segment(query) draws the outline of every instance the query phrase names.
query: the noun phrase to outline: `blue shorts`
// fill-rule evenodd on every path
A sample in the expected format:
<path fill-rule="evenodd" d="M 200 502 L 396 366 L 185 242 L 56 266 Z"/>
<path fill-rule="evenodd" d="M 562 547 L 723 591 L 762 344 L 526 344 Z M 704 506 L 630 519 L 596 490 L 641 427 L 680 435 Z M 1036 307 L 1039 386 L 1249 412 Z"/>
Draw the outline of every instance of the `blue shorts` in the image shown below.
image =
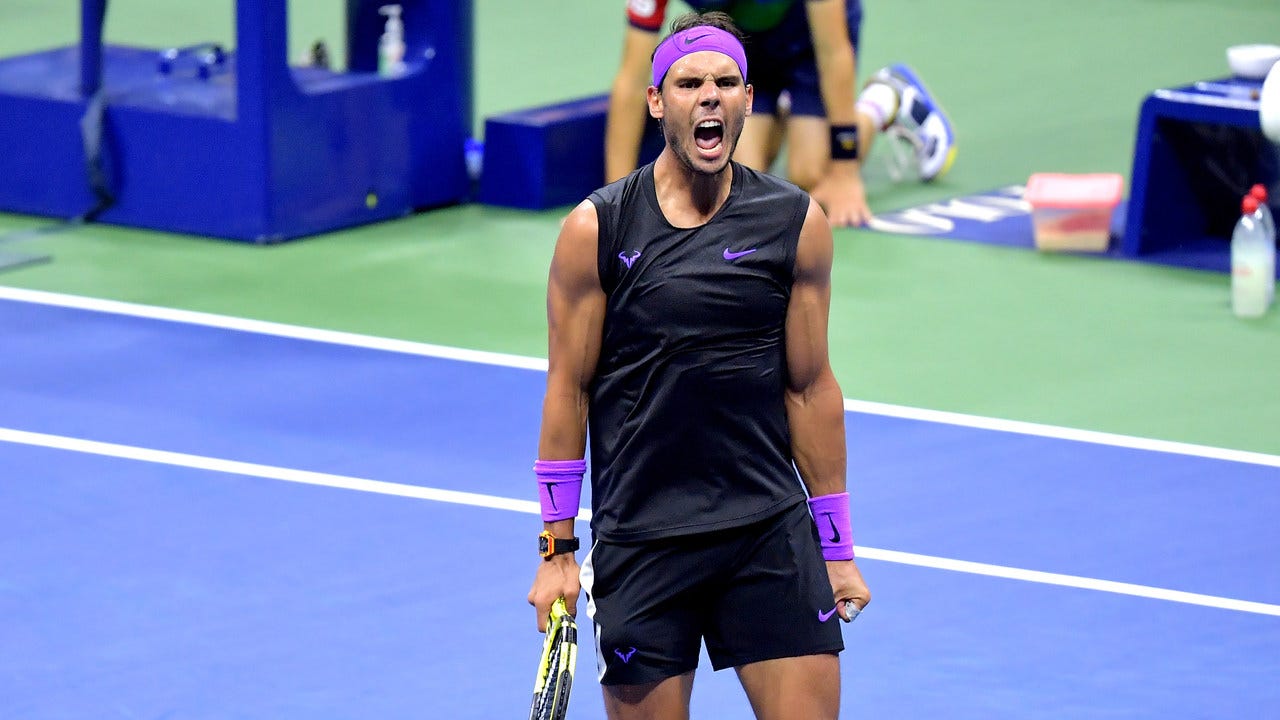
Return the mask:
<path fill-rule="evenodd" d="M 842 631 L 816 529 L 805 503 L 801 502 L 777 515 L 739 528 L 639 543 L 595 542 L 582 565 L 582 585 L 588 597 L 587 611 L 594 625 L 600 682 L 605 685 L 639 685 L 683 674 L 697 668 L 703 640 L 715 670 L 776 658 L 838 653 L 843 650 Z"/>
<path fill-rule="evenodd" d="M 793 4 L 779 24 L 770 30 L 749 34 L 745 47 L 748 64 L 749 81 L 754 87 L 753 113 L 776 115 L 779 94 L 785 90 L 790 94 L 792 115 L 825 117 L 826 113 L 821 94 L 818 71 L 805 9 L 806 2 L 798 1 Z M 862 11 L 861 0 L 847 0 L 847 20 L 850 39 L 856 54 L 858 49 Z"/>

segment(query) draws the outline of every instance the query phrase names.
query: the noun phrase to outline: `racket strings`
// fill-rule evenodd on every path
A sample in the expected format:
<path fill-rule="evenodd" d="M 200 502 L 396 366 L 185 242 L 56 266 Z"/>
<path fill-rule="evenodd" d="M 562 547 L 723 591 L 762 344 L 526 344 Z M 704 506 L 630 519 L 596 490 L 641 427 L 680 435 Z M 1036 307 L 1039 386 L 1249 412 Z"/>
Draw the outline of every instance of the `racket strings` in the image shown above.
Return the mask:
<path fill-rule="evenodd" d="M 561 720 L 564 716 L 565 702 L 561 699 L 562 693 L 567 701 L 567 695 L 560 680 L 561 675 L 560 662 L 562 651 L 560 643 L 555 641 L 547 658 L 544 671 L 538 680 L 539 687 L 535 692 L 531 720 Z M 562 712 L 556 713 L 558 705 Z"/>

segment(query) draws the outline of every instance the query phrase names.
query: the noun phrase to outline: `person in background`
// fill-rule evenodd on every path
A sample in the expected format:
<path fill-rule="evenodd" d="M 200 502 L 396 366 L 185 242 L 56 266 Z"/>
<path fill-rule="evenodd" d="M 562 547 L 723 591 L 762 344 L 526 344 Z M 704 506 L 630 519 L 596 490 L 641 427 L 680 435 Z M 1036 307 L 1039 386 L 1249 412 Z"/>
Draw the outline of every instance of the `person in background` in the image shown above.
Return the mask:
<path fill-rule="evenodd" d="M 839 654 L 844 648 L 839 620 L 853 620 L 872 598 L 853 557 L 843 396 L 829 362 L 827 336 L 833 255 L 832 230 L 818 203 L 797 186 L 731 160 L 753 103 L 748 61 L 736 28 L 724 12 L 681 16 L 653 56 L 645 103 L 664 133 L 665 146 L 657 160 L 594 192 L 565 218 L 554 250 L 548 281 L 548 369 L 535 471 L 544 524 L 537 571 L 527 598 L 544 632 L 551 603 L 562 596 L 572 613 L 584 589 L 596 639 L 597 665 L 609 719 L 688 718 L 694 673 L 704 641 L 714 669 L 734 668 L 758 719 L 831 720 L 840 708 Z M 590 438 L 592 542 L 580 567 L 575 527 Z"/>
<path fill-rule="evenodd" d="M 757 170 L 769 171 L 778 157 L 784 135 L 787 148 L 787 177 L 814 197 L 826 211 L 831 223 L 837 226 L 863 225 L 870 217 L 860 168 L 876 135 L 887 130 L 911 142 L 918 177 L 926 182 L 942 176 L 955 160 L 956 142 L 951 122 L 912 69 L 899 63 L 875 72 L 855 101 L 857 50 L 862 14 L 861 0 L 685 0 L 696 11 L 725 10 L 746 34 L 744 45 L 753 71 L 754 103 L 734 159 Z M 649 63 L 663 24 L 667 0 L 627 0 L 627 28 L 621 62 L 611 88 L 605 142 L 606 183 L 617 180 L 636 168 L 647 118 L 643 101 Z"/>

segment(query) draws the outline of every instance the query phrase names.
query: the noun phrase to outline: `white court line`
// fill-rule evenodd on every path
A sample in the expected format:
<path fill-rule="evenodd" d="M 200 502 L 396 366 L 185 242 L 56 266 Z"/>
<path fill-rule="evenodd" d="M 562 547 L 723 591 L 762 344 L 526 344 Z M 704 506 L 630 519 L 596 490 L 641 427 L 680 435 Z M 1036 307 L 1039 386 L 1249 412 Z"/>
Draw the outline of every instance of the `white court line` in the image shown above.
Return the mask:
<path fill-rule="evenodd" d="M 482 494 L 447 490 L 285 468 L 24 431 L 0 427 L 0 441 L 47 448 L 253 477 L 518 512 L 537 515 L 541 512 L 538 502 Z M 1030 582 L 1106 592 L 1235 611 L 1280 617 L 1280 605 L 1270 604 L 1069 575 L 1037 571 L 859 546 L 856 553 L 862 558 Z M 589 509 L 580 509 L 577 519 L 588 523 L 591 516 Z"/>
<path fill-rule="evenodd" d="M 992 418 L 849 399 L 845 399 L 844 406 L 846 411 L 989 430 L 1163 453 L 1183 455 L 1280 468 L 1280 456 L 1262 453 L 1146 438 L 1026 422 Z"/>
<path fill-rule="evenodd" d="M 547 360 L 514 355 L 462 349 L 430 344 L 234 317 L 214 314 L 0 286 L 0 299 L 166 321 L 332 344 L 490 365 L 546 371 Z"/>
<path fill-rule="evenodd" d="M 296 339 L 497 366 L 546 371 L 548 361 L 540 358 L 462 349 L 430 344 L 205 313 L 40 291 L 0 286 L 0 299 L 168 321 Z M 1276 455 L 1009 420 L 850 399 L 844 401 L 845 411 L 1036 436 L 1280 468 L 1280 455 Z"/>

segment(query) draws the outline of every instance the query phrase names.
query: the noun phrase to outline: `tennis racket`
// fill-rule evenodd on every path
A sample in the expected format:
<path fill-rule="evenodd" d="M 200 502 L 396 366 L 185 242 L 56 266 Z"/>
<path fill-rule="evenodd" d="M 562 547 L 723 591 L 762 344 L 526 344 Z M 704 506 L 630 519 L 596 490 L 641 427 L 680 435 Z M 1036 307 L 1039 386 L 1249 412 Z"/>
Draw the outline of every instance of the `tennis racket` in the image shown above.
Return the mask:
<path fill-rule="evenodd" d="M 559 598 L 552 605 L 545 639 L 536 678 L 529 720 L 563 720 L 566 714 L 573 681 L 577 655 L 577 629 L 575 620 L 568 612 L 563 598 Z"/>

